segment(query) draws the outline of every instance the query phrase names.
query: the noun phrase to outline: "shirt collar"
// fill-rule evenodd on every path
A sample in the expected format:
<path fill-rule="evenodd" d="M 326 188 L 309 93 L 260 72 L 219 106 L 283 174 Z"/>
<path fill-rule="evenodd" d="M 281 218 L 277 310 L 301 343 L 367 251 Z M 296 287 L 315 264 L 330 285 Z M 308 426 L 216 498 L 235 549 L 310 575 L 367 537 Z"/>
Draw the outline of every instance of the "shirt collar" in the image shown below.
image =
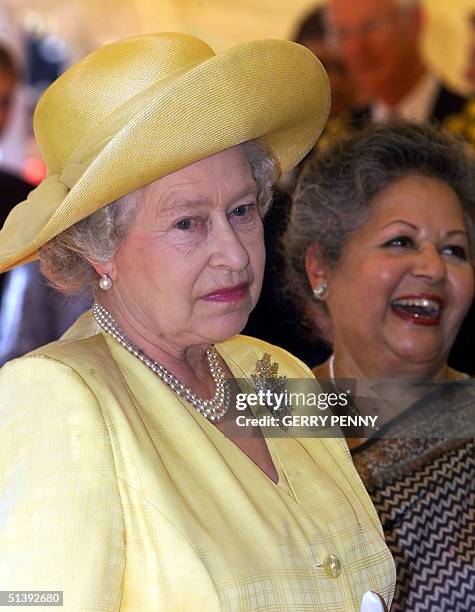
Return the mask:
<path fill-rule="evenodd" d="M 426 73 L 401 101 L 396 106 L 389 106 L 380 101 L 375 103 L 371 107 L 371 116 L 374 122 L 384 122 L 394 118 L 401 118 L 418 122 L 423 122 L 430 118 L 431 111 L 435 101 L 439 84 L 436 78 L 431 73 Z"/>

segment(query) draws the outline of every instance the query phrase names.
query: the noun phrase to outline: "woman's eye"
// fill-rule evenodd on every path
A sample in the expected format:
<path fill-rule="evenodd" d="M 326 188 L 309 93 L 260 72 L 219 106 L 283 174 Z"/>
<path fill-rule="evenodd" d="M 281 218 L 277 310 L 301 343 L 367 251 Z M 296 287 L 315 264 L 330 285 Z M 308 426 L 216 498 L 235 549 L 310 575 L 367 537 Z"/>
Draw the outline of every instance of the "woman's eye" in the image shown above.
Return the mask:
<path fill-rule="evenodd" d="M 410 248 L 414 248 L 414 243 L 412 239 L 406 236 L 399 236 L 384 243 L 383 247 L 391 247 Z"/>
<path fill-rule="evenodd" d="M 249 215 L 253 212 L 256 207 L 256 204 L 247 204 L 239 206 L 232 211 L 232 216 L 237 217 L 244 217 Z"/>
<path fill-rule="evenodd" d="M 458 245 L 447 245 L 442 249 L 442 253 L 450 255 L 462 260 L 467 260 L 467 253 L 466 249 L 462 246 Z"/>
<path fill-rule="evenodd" d="M 195 220 L 191 218 L 186 218 L 179 221 L 175 224 L 175 228 L 185 231 L 193 228 Z"/>

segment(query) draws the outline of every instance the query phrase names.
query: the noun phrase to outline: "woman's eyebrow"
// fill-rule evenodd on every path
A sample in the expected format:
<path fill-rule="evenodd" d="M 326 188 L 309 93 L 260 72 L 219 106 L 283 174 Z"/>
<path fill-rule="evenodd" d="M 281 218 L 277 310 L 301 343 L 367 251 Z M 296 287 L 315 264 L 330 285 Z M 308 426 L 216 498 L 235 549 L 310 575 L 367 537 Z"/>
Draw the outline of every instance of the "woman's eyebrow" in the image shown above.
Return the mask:
<path fill-rule="evenodd" d="M 401 219 L 396 219 L 384 225 L 381 229 L 383 229 L 390 226 L 394 224 L 404 224 L 408 226 L 417 231 L 419 229 L 418 226 Z"/>
<path fill-rule="evenodd" d="M 189 197 L 191 198 L 180 198 L 180 201 L 172 200 L 168 203 L 164 203 L 160 209 L 159 214 L 171 214 L 180 213 L 184 211 L 189 211 L 191 207 L 197 207 L 204 204 L 202 200 L 195 198 Z"/>
<path fill-rule="evenodd" d="M 168 194 L 164 194 L 160 209 L 160 214 L 173 214 L 188 211 L 192 207 L 201 207 L 206 206 L 207 202 L 198 194 L 190 193 L 181 193 L 181 194 L 170 192 Z M 244 185 L 244 187 L 230 197 L 230 201 L 234 202 L 247 197 L 257 197 L 258 192 L 258 188 L 256 184 L 251 185 Z"/>
<path fill-rule="evenodd" d="M 401 219 L 397 219 L 390 222 L 383 226 L 382 226 L 381 230 L 394 224 L 402 224 L 406 225 L 412 229 L 416 231 L 419 229 L 418 226 L 411 223 L 407 221 Z M 468 237 L 468 232 L 463 229 L 454 229 L 450 230 L 444 234 L 444 237 L 449 237 L 458 234 L 462 234 Z"/>
<path fill-rule="evenodd" d="M 468 237 L 468 233 L 466 230 L 462 229 L 453 229 L 455 230 L 451 230 L 444 235 L 447 237 L 449 237 L 457 234 L 461 234 L 464 235 Z"/>

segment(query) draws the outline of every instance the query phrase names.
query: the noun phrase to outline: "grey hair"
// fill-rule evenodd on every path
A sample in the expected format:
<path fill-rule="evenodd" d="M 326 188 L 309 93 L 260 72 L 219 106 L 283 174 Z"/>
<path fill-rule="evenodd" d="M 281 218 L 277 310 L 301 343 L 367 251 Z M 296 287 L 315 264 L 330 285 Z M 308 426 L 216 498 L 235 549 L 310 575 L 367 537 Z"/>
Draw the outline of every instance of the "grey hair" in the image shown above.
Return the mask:
<path fill-rule="evenodd" d="M 97 284 L 98 276 L 91 262 L 102 263 L 109 261 L 113 256 L 122 240 L 126 237 L 134 219 L 134 214 L 138 204 L 143 201 L 145 186 L 112 202 L 64 231 L 38 250 L 41 271 L 50 284 L 65 295 L 93 295 Z M 278 176 L 277 164 L 269 153 L 259 144 L 253 141 L 246 141 L 244 146 L 254 177 L 258 186 L 258 207 L 263 216 L 269 211 L 272 199 L 272 187 Z"/>
<path fill-rule="evenodd" d="M 315 246 L 323 264 L 331 270 L 338 264 L 347 243 L 355 231 L 365 223 L 369 214 L 369 204 L 377 195 L 397 180 L 414 173 L 439 179 L 451 187 L 457 196 L 462 207 L 469 236 L 472 261 L 475 242 L 475 159 L 471 150 L 461 141 L 435 127 L 401 122 L 395 122 L 381 127 L 370 127 L 353 135 L 314 155 L 308 162 L 299 178 L 288 225 L 282 240 L 286 267 L 285 293 L 300 306 L 308 331 L 327 341 L 331 335 L 327 311 L 323 302 L 315 300 L 306 274 L 305 259 L 309 247 Z"/>

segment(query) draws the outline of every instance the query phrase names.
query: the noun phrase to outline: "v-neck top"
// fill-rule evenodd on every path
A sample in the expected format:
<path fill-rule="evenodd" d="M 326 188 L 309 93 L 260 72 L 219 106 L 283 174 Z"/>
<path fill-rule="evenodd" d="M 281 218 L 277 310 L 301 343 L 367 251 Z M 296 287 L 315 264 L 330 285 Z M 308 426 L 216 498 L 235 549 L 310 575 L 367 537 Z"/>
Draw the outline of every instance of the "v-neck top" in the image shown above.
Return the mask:
<path fill-rule="evenodd" d="M 364 592 L 371 590 L 380 593 L 389 605 L 394 588 L 395 570 L 375 510 L 355 470 L 345 442 L 340 439 L 277 437 L 265 440 L 278 475 L 277 485 L 235 444 L 174 392 L 141 362 L 98 328 L 90 313 L 85 314 L 61 340 L 1 368 L 0 372 L 0 590 L 63 590 L 64 610 L 113 611 L 298 611 L 358 612 Z M 279 375 L 295 378 L 313 377 L 310 370 L 286 351 L 249 337 L 237 336 L 215 347 L 235 377 L 249 379 L 265 352 L 279 365 Z"/>

